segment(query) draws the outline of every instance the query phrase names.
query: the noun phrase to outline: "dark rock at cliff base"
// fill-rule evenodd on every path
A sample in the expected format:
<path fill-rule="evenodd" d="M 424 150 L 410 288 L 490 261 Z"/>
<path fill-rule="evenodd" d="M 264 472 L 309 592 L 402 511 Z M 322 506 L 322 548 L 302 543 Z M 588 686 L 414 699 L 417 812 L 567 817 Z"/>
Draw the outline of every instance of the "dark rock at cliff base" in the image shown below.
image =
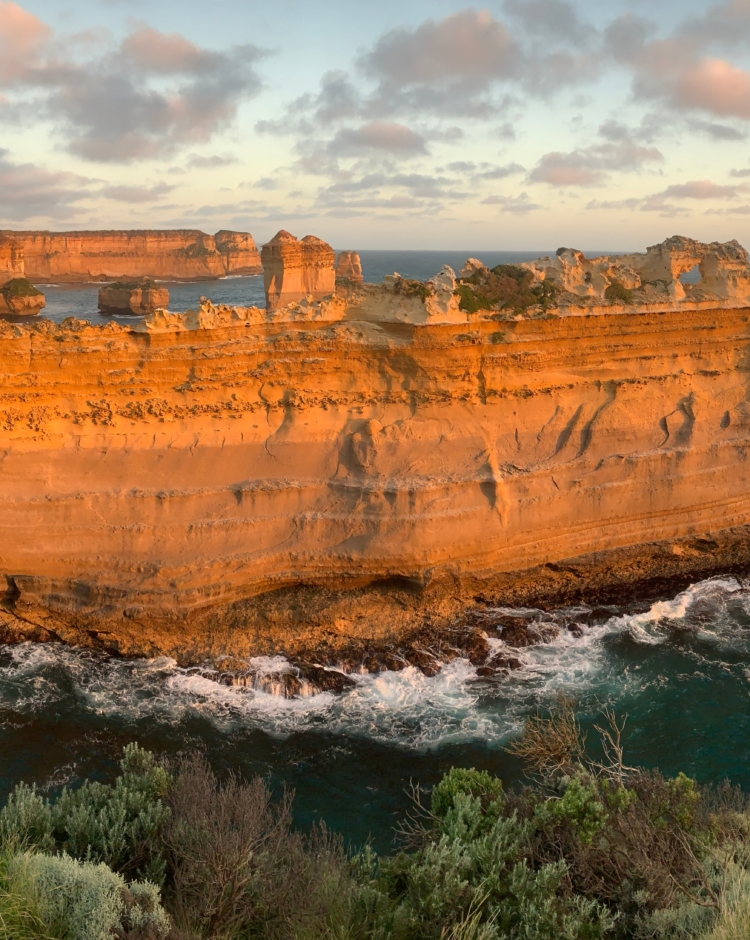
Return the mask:
<path fill-rule="evenodd" d="M 306 681 L 315 692 L 331 692 L 340 693 L 355 686 L 355 681 L 341 671 L 328 668 L 315 664 L 304 664 L 297 667 L 300 678 Z"/>
<path fill-rule="evenodd" d="M 143 315 L 151 313 L 160 308 L 166 308 L 169 303 L 169 291 L 148 278 L 133 282 L 116 282 L 100 289 L 98 295 L 98 306 L 101 312 L 109 314 L 126 314 Z"/>

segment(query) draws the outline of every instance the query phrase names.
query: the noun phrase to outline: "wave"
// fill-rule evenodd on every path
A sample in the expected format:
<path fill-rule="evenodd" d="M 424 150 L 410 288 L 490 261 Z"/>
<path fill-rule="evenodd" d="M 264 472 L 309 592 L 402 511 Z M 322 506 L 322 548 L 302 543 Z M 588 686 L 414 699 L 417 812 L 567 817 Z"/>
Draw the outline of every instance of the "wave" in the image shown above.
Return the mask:
<path fill-rule="evenodd" d="M 537 624 L 575 624 L 576 629 L 559 629 L 551 640 L 521 649 L 507 646 L 500 636 L 488 638 L 493 653 L 512 653 L 521 666 L 506 675 L 483 679 L 467 659 L 456 659 L 430 678 L 414 667 L 371 674 L 351 673 L 352 686 L 342 693 L 320 692 L 299 682 L 299 694 L 287 698 L 278 677 L 295 669 L 284 657 L 258 657 L 247 662 L 255 681 L 246 685 L 224 685 L 210 677 L 210 671 L 183 668 L 167 657 L 145 660 L 119 660 L 94 651 L 30 643 L 0 649 L 0 722 L 11 721 L 14 714 L 43 712 L 72 697 L 88 712 L 133 724 L 146 720 L 177 724 L 195 719 L 208 722 L 217 730 L 230 733 L 239 728 L 256 728 L 281 739 L 300 732 L 322 732 L 422 750 L 458 743 L 481 742 L 497 747 L 518 731 L 528 713 L 551 702 L 560 692 L 573 697 L 586 706 L 603 699 L 620 703 L 644 693 L 654 682 L 675 681 L 692 657 L 700 656 L 703 662 L 736 671 L 744 683 L 750 676 L 746 663 L 750 633 L 750 587 L 734 578 L 715 578 L 692 586 L 671 600 L 658 602 L 642 612 L 596 611 L 584 606 L 551 612 L 496 607 L 495 613 L 536 619 Z M 673 677 L 662 675 L 663 665 L 653 656 L 675 656 Z"/>

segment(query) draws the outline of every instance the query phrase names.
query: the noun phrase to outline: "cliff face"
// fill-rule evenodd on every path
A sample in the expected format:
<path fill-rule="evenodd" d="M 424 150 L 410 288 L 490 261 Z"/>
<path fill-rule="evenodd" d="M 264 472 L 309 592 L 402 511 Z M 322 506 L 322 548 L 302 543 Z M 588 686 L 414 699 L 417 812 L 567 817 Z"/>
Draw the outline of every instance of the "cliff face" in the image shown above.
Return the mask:
<path fill-rule="evenodd" d="M 214 237 L 194 230 L 166 230 L 162 231 L 102 231 L 55 233 L 47 232 L 20 232 L 8 233 L 22 248 L 25 261 L 25 276 L 35 282 L 54 281 L 64 283 L 147 277 L 177 280 L 212 279 L 230 274 L 258 274 L 262 271 L 259 254 L 252 237 L 246 233 L 220 231 Z"/>
<path fill-rule="evenodd" d="M 345 300 L 339 322 L 257 323 L 260 311 L 214 318 L 215 328 L 136 333 L 119 326 L 4 325 L 0 347 L 0 570 L 8 580 L 6 621 L 81 642 L 97 642 L 129 652 L 166 651 L 187 660 L 229 652 L 260 652 L 318 640 L 395 633 L 424 616 L 453 616 L 477 594 L 517 600 L 519 577 L 537 596 L 551 579 L 579 577 L 565 561 L 592 553 L 605 560 L 625 551 L 632 571 L 698 571 L 729 529 L 750 524 L 750 309 L 614 310 L 607 315 L 431 323 L 420 298 L 368 287 Z M 747 557 L 745 535 L 731 550 L 734 562 Z M 646 544 L 662 543 L 657 563 Z"/>

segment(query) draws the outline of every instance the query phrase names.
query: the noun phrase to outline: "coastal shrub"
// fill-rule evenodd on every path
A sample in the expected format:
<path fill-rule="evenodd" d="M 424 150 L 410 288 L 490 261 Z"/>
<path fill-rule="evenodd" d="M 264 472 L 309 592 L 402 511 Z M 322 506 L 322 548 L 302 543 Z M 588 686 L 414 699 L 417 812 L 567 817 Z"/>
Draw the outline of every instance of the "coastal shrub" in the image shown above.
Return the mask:
<path fill-rule="evenodd" d="M 196 937 L 236 936 L 282 940 L 337 936 L 333 931 L 345 927 L 350 918 L 352 878 L 341 842 L 322 826 L 306 838 L 291 829 L 291 793 L 286 793 L 276 802 L 263 779 L 256 778 L 247 783 L 232 775 L 222 785 L 203 759 L 196 757 L 181 764 L 170 799 L 171 817 L 164 836 L 169 853 L 171 876 L 169 905 L 179 928 Z"/>
<path fill-rule="evenodd" d="M 633 291 L 625 286 L 619 281 L 614 280 L 604 291 L 604 297 L 610 302 L 615 303 L 632 304 L 634 301 Z"/>
<path fill-rule="evenodd" d="M 17 298 L 31 296 L 37 296 L 42 293 L 26 278 L 13 278 L 0 287 L 0 292 L 7 298 Z"/>
<path fill-rule="evenodd" d="M 160 834 L 169 814 L 164 798 L 171 784 L 171 777 L 149 752 L 132 743 L 126 747 L 120 766 L 121 772 L 113 786 L 87 780 L 77 789 L 64 788 L 57 801 L 49 801 L 24 784 L 20 784 L 13 790 L 5 807 L 0 812 L 0 837 L 5 847 L 33 848 L 41 852 L 65 852 L 74 858 L 105 863 L 114 870 L 133 878 L 146 878 L 160 885 L 164 880 L 165 865 Z"/>
<path fill-rule="evenodd" d="M 530 271 L 515 265 L 499 265 L 490 270 L 485 268 L 476 270 L 467 278 L 462 279 L 457 285 L 456 292 L 459 297 L 459 308 L 470 313 L 483 309 L 498 309 L 523 310 L 538 303 L 532 291 L 533 276 Z"/>
<path fill-rule="evenodd" d="M 127 887 L 124 879 L 103 863 L 81 862 L 67 855 L 51 856 L 26 852 L 12 857 L 5 866 L 3 880 L 8 895 L 26 899 L 36 918 L 40 937 L 48 936 L 68 940 L 111 940 L 116 935 L 122 937 L 148 936 L 150 940 L 163 940 L 170 931 L 170 919 L 161 905 L 157 887 L 147 883 L 135 883 Z"/>

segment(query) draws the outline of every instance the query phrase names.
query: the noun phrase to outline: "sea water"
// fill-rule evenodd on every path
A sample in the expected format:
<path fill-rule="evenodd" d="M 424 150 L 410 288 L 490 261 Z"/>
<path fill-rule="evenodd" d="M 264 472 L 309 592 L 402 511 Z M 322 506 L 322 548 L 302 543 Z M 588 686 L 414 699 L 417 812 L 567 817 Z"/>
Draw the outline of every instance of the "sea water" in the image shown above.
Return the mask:
<path fill-rule="evenodd" d="M 384 276 L 397 272 L 406 278 L 425 280 L 438 273 L 444 264 L 449 264 L 458 272 L 468 257 L 476 257 L 489 267 L 499 264 L 518 263 L 551 253 L 547 251 L 516 252 L 480 251 L 360 251 L 364 277 L 367 282 L 380 283 Z M 233 276 L 211 281 L 179 282 L 164 282 L 170 293 L 169 310 L 180 312 L 197 307 L 200 298 L 206 295 L 213 303 L 240 306 L 265 306 L 262 275 L 250 276 Z M 41 315 L 55 322 L 60 322 L 70 316 L 102 323 L 114 319 L 121 323 L 133 322 L 134 316 L 114 317 L 100 314 L 97 308 L 97 296 L 101 284 L 65 285 L 51 283 L 37 285 L 45 295 L 46 305 Z"/>
<path fill-rule="evenodd" d="M 579 637 L 563 628 L 551 642 L 517 651 L 523 667 L 503 676 L 482 680 L 468 661 L 456 660 L 430 679 L 415 669 L 354 676 L 355 687 L 340 695 L 325 693 L 290 700 L 249 688 L 223 686 L 180 667 L 171 659 L 126 660 L 55 644 L 24 644 L 0 649 L 0 797 L 19 780 L 34 781 L 50 793 L 88 777 L 111 780 L 123 744 L 135 740 L 166 756 L 201 750 L 220 773 L 231 767 L 245 775 L 262 774 L 278 790 L 285 786 L 295 789 L 297 822 L 304 827 L 321 818 L 357 845 L 371 837 L 377 849 L 388 851 L 397 819 L 408 808 L 411 783 L 430 788 L 453 764 L 488 769 L 510 784 L 519 780 L 523 768 L 503 748 L 521 729 L 525 717 L 552 704 L 560 693 L 575 699 L 592 751 L 597 750 L 594 726 L 607 705 L 627 719 L 624 735 L 627 761 L 675 774 L 681 770 L 707 783 L 727 779 L 750 790 L 750 582 L 719 576 L 694 585 L 673 597 L 620 608 L 571 608 L 550 612 L 522 612 L 542 623 L 583 623 Z M 256 659 L 256 668 L 278 671 L 279 659 Z"/>

